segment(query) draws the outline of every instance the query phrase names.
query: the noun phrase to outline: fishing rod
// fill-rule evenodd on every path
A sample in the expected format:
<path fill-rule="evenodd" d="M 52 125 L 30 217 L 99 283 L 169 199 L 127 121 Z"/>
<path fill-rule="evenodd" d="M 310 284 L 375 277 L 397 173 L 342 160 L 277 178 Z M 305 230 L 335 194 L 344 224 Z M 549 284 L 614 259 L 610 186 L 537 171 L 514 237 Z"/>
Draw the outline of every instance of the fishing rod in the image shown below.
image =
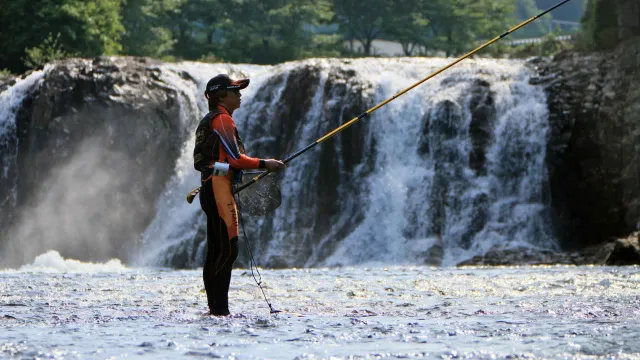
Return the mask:
<path fill-rule="evenodd" d="M 283 163 L 287 163 L 323 142 L 362 119 L 368 116 L 380 108 L 425 82 L 459 63 L 487 47 L 530 23 L 561 6 L 572 0 L 564 0 L 552 7 L 524 21 L 500 35 L 490 40 L 461 57 L 405 89 L 388 99 L 376 105 L 330 132 L 306 147 L 283 160 Z M 264 171 L 246 183 L 239 186 L 234 189 L 235 194 L 250 186 L 271 173 L 268 171 Z M 190 192 L 187 196 L 187 200 L 190 204 L 200 191 L 200 186 Z"/>

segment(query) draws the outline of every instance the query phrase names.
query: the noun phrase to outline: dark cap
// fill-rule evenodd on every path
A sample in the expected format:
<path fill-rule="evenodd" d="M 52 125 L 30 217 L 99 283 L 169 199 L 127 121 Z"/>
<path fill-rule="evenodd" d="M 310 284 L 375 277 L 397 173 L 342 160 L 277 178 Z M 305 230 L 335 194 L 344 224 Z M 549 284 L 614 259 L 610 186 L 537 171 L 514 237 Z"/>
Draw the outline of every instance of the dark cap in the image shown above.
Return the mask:
<path fill-rule="evenodd" d="M 250 80 L 246 79 L 232 80 L 228 75 L 224 74 L 219 74 L 208 81 L 205 91 L 205 95 L 209 94 L 216 91 L 223 90 L 238 90 L 246 88 L 249 84 Z"/>

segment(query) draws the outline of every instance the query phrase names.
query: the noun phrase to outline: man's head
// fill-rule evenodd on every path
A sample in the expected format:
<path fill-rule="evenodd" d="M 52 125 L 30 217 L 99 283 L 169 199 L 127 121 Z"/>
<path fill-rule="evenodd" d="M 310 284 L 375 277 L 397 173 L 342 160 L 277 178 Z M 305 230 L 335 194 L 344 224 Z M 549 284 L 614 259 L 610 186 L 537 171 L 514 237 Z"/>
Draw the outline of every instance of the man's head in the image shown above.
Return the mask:
<path fill-rule="evenodd" d="M 233 80 L 225 74 L 219 74 L 208 81 L 204 95 L 208 99 L 210 111 L 219 104 L 223 105 L 228 110 L 231 112 L 240 107 L 241 99 L 240 90 L 246 88 L 251 80 L 247 79 Z"/>

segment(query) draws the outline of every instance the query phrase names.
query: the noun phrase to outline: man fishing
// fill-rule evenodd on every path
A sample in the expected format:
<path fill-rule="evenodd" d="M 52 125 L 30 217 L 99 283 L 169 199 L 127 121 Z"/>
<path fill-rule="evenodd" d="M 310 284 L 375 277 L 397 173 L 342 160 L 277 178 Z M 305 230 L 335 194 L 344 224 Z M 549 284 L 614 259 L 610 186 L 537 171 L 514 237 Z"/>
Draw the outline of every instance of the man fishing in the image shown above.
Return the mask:
<path fill-rule="evenodd" d="M 204 279 L 211 315 L 228 315 L 228 292 L 232 265 L 237 256 L 237 240 L 238 230 L 237 211 L 231 188 L 232 179 L 241 169 L 264 168 L 268 170 L 236 189 L 241 190 L 253 184 L 266 176 L 271 172 L 284 168 L 285 164 L 334 136 L 362 119 L 369 117 L 372 113 L 425 82 L 528 24 L 570 1 L 564 0 L 554 6 L 530 18 L 479 46 L 473 50 L 426 77 L 355 117 L 282 161 L 251 158 L 244 155 L 244 147 L 235 128 L 235 124 L 231 116 L 232 112 L 240 106 L 240 89 L 246 88 L 249 83 L 248 79 L 233 81 L 226 75 L 218 75 L 210 80 L 205 91 L 205 96 L 209 101 L 209 113 L 201 120 L 196 133 L 196 146 L 194 152 L 194 164 L 197 170 L 202 171 L 202 185 L 189 193 L 186 200 L 190 203 L 201 192 L 201 205 L 207 216 L 207 229 L 208 249 L 206 263 L 204 269 Z M 280 313 L 267 301 L 272 313 Z M 224 232 L 223 225 L 227 227 Z"/>
<path fill-rule="evenodd" d="M 241 106 L 241 90 L 249 85 L 249 79 L 233 80 L 225 74 L 219 74 L 208 81 L 204 94 L 208 101 L 209 112 L 200 122 L 196 130 L 196 142 L 194 150 L 194 166 L 201 174 L 200 204 L 207 217 L 207 253 L 203 271 L 203 276 L 210 314 L 218 316 L 229 315 L 228 296 L 232 267 L 238 255 L 238 217 L 236 204 L 231 185 L 242 180 L 242 170 L 264 168 L 271 173 L 284 168 L 285 164 L 279 160 L 254 158 L 245 155 L 245 149 L 237 130 L 231 114 Z"/>

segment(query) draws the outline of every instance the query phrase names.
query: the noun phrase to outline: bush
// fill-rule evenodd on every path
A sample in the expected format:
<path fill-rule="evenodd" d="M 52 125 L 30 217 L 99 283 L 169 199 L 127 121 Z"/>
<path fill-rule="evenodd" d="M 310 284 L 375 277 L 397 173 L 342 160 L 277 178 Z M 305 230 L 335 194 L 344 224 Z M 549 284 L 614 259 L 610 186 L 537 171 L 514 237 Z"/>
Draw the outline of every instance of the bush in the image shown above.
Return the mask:
<path fill-rule="evenodd" d="M 25 65 L 31 68 L 36 68 L 41 67 L 50 62 L 67 58 L 72 57 L 73 55 L 65 51 L 62 47 L 59 41 L 60 33 L 57 34 L 55 39 L 51 33 L 43 43 L 36 47 L 30 48 L 25 50 L 26 54 L 27 54 L 24 60 Z"/>

